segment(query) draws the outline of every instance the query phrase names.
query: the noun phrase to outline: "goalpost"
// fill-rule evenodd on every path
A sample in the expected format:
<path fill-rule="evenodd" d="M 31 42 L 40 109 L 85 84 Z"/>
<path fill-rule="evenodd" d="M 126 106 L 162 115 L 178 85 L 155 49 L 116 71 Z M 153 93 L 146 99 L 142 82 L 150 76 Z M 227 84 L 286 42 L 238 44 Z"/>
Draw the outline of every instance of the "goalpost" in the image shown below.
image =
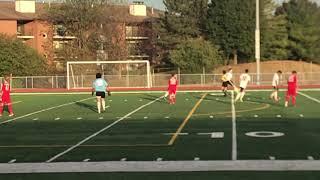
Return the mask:
<path fill-rule="evenodd" d="M 92 83 L 95 78 L 96 73 L 100 73 L 104 76 L 102 77 L 107 80 L 111 87 L 124 88 L 148 88 L 152 87 L 151 80 L 150 63 L 146 60 L 130 60 L 126 61 L 71 61 L 67 62 L 67 80 L 66 85 L 67 89 L 84 89 L 92 87 Z"/>

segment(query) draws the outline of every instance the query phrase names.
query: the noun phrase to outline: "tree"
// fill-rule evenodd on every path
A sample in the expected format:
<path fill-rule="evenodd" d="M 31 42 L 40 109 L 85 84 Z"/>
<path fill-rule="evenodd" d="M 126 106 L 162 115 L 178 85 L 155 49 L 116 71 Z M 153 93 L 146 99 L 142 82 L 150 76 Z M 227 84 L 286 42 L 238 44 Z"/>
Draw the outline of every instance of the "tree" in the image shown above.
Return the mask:
<path fill-rule="evenodd" d="M 6 36 L 7 35 L 0 34 L 0 74 L 3 75 L 9 74 L 11 73 L 16 76 L 28 76 L 41 75 L 48 71 L 48 67 L 45 62 L 46 62 L 44 58 L 40 55 L 33 49 L 24 44 L 23 42 L 15 38 Z"/>
<path fill-rule="evenodd" d="M 109 4 L 109 0 L 66 0 L 63 2 L 50 7 L 46 16 L 47 20 L 53 24 L 58 25 L 62 28 L 62 33 L 71 35 L 77 38 L 73 41 L 69 42 L 65 47 L 58 52 L 62 57 L 66 57 L 70 60 L 95 60 L 101 58 L 101 60 L 112 59 L 122 59 L 127 56 L 126 50 L 123 46 L 125 41 L 122 34 L 117 32 L 124 32 L 123 24 L 117 22 L 117 14 L 108 10 L 112 9 Z M 105 57 L 101 57 L 101 53 L 105 53 Z M 96 55 L 100 53 L 100 55 Z"/>
<path fill-rule="evenodd" d="M 170 60 L 171 58 L 173 64 L 185 71 L 185 72 L 196 73 L 202 72 L 202 70 L 205 66 L 206 70 L 210 70 L 209 71 L 211 70 L 216 66 L 222 63 L 222 59 L 220 55 L 220 53 L 217 47 L 208 41 L 206 41 L 201 38 L 196 38 L 198 39 L 189 39 L 178 45 L 175 50 L 170 51 Z"/>
<path fill-rule="evenodd" d="M 206 26 L 206 30 L 208 37 L 210 41 L 215 42 L 219 45 L 224 52 L 225 58 L 229 59 L 230 56 L 233 56 L 235 64 L 237 63 L 238 55 L 241 60 L 248 59 L 252 59 L 254 54 L 254 42 L 255 20 L 255 4 L 254 0 L 248 0 L 244 1 L 236 0 L 212 0 L 209 6 L 207 14 Z"/>
<path fill-rule="evenodd" d="M 288 34 L 287 25 L 288 23 L 286 15 L 277 13 L 276 8 L 277 8 L 275 4 L 272 0 L 262 0 L 261 3 L 261 13 L 260 17 L 261 21 L 261 56 L 262 60 L 279 59 L 288 59 L 289 52 L 288 49 L 289 42 L 288 38 Z"/>
<path fill-rule="evenodd" d="M 287 3 L 283 3 L 282 7 L 278 9 L 277 13 L 281 14 L 286 15 L 288 21 L 287 30 L 288 28 L 289 50 L 289 58 L 297 60 L 301 59 L 307 61 L 319 59 L 320 55 L 320 20 L 319 22 L 320 16 L 320 7 L 315 3 L 313 3 L 307 0 L 291 0 Z"/>
<path fill-rule="evenodd" d="M 166 11 L 160 18 L 156 24 L 154 29 L 158 37 L 157 41 L 155 43 L 158 48 L 158 52 L 161 54 L 160 58 L 170 62 L 169 57 L 169 51 L 175 49 L 175 47 L 190 38 L 197 38 L 202 36 L 203 24 L 206 15 L 208 0 L 187 0 L 189 1 L 181 0 L 163 0 L 166 7 Z"/>

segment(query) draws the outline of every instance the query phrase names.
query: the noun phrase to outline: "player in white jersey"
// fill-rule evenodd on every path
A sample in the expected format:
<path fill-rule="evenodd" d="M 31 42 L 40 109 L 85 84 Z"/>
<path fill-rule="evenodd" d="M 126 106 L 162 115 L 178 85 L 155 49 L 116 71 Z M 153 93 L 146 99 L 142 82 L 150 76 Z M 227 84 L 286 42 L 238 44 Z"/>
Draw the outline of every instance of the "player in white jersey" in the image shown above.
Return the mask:
<path fill-rule="evenodd" d="M 238 93 L 236 98 L 235 101 L 236 103 L 239 99 L 241 103 L 242 101 L 243 103 L 243 98 L 245 94 L 245 89 L 246 89 L 248 84 L 251 80 L 251 78 L 249 74 L 248 75 L 249 70 L 247 69 L 246 68 L 245 73 L 241 74 L 240 77 L 240 92 Z"/>
<path fill-rule="evenodd" d="M 280 101 L 279 100 L 278 94 L 280 82 L 280 78 L 282 73 L 283 72 L 279 70 L 278 72 L 277 70 L 277 74 L 276 72 L 273 77 L 272 84 L 274 90 L 270 96 L 270 98 L 274 100 L 276 102 Z"/>

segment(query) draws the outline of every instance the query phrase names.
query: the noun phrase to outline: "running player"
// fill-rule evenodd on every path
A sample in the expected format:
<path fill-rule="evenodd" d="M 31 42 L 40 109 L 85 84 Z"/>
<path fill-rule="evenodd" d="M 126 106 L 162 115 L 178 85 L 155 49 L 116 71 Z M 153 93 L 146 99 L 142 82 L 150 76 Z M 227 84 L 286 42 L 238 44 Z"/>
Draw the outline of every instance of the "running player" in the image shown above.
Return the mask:
<path fill-rule="evenodd" d="M 14 115 L 12 105 L 10 94 L 11 89 L 10 84 L 10 78 L 9 76 L 5 76 L 3 80 L 3 81 L 0 86 L 1 86 L 0 97 L 1 102 L 0 103 L 0 116 L 2 116 L 4 105 L 8 106 L 9 115 L 10 117 Z"/>
<path fill-rule="evenodd" d="M 108 87 L 108 83 L 103 79 L 101 74 L 99 73 L 97 73 L 96 75 L 96 79 L 93 83 L 92 94 L 93 96 L 95 92 L 96 93 L 97 105 L 98 112 L 100 115 L 101 111 L 101 106 L 102 108 L 102 110 L 105 111 L 106 109 L 105 105 L 105 101 L 106 91 L 110 94 L 109 92 L 110 92 Z"/>
<path fill-rule="evenodd" d="M 282 71 L 278 70 L 280 71 L 276 71 L 278 72 L 274 74 L 272 84 L 274 90 L 270 96 L 270 99 L 272 99 L 276 102 L 280 102 L 279 101 L 278 93 L 279 91 L 280 77 L 282 73 Z"/>
<path fill-rule="evenodd" d="M 227 96 L 228 82 L 226 74 L 226 72 L 224 69 L 223 72 L 221 73 L 223 73 L 221 78 L 222 84 L 222 85 L 221 89 L 224 94 L 225 98 Z"/>
<path fill-rule="evenodd" d="M 251 80 L 251 78 L 249 74 L 248 75 L 249 70 L 247 69 L 246 68 L 245 73 L 241 74 L 240 77 L 240 93 L 239 91 L 235 100 L 236 103 L 239 99 L 241 103 L 242 101 L 243 103 L 243 98 L 245 94 L 245 89 L 246 89 L 248 84 Z"/>
<path fill-rule="evenodd" d="M 177 87 L 178 83 L 177 76 L 176 74 L 172 74 L 172 76 L 169 80 L 168 85 L 168 90 L 169 100 L 169 104 L 175 104 L 176 102 L 176 95 Z"/>
<path fill-rule="evenodd" d="M 290 98 L 291 96 L 292 101 L 292 105 L 295 106 L 296 106 L 297 87 L 297 73 L 296 71 L 292 71 L 292 74 L 289 76 L 288 81 L 288 88 L 286 98 L 285 107 L 288 107 Z"/>

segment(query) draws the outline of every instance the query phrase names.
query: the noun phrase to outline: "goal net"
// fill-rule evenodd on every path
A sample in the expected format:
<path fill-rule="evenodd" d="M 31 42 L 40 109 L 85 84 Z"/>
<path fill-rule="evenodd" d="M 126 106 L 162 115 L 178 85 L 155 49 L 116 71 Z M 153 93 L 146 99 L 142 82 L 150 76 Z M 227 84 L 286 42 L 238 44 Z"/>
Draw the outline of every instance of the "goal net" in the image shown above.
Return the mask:
<path fill-rule="evenodd" d="M 92 83 L 95 79 L 96 73 L 101 73 L 110 85 L 111 87 L 124 88 L 151 88 L 150 71 L 150 66 L 149 61 L 74 61 L 70 62 L 67 62 L 67 88 L 70 89 L 92 88 Z"/>

